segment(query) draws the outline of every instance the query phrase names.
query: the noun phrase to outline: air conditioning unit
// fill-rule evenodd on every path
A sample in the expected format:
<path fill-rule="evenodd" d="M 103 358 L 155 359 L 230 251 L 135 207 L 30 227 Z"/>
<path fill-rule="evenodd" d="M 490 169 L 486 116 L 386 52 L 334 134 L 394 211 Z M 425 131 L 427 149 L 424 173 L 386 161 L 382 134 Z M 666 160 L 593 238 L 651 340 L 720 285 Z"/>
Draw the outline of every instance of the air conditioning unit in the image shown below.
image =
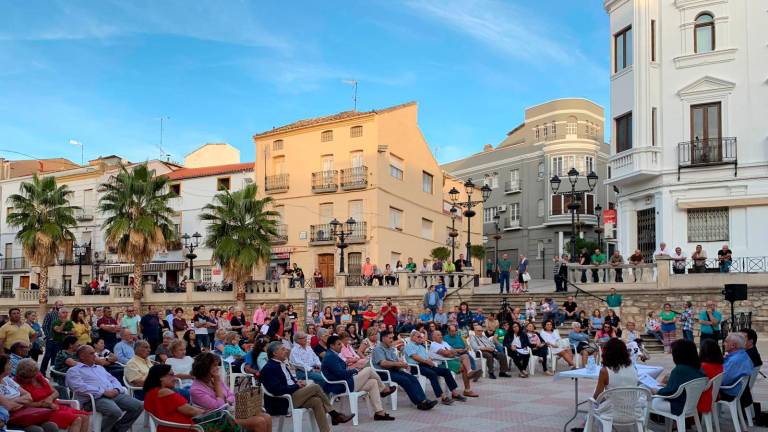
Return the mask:
<path fill-rule="evenodd" d="M 499 205 L 497 208 L 497 212 L 505 212 L 507 209 L 507 205 Z"/>
<path fill-rule="evenodd" d="M 97 260 L 103 260 L 107 257 L 106 256 L 105 252 L 101 251 L 97 251 L 95 252 L 94 253 L 94 259 Z"/>
<path fill-rule="evenodd" d="M 249 185 L 247 184 L 252 184 L 254 180 L 251 178 L 244 178 L 243 180 L 244 184 Z"/>

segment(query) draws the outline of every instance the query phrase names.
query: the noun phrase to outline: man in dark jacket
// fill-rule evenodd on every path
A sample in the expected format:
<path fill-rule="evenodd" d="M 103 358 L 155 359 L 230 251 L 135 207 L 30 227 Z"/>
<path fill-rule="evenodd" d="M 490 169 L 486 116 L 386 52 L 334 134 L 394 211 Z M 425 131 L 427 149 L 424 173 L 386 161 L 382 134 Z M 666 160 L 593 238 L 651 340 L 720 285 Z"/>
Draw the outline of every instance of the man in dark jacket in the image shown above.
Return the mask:
<path fill-rule="evenodd" d="M 355 368 L 347 368 L 347 364 L 339 355 L 343 345 L 339 336 L 333 335 L 328 338 L 328 350 L 323 358 L 321 366 L 322 373 L 329 382 L 336 382 L 327 386 L 332 394 L 342 394 L 348 391 L 366 391 L 375 412 L 374 421 L 384 420 L 389 421 L 396 419 L 384 411 L 381 399 L 395 392 L 396 387 L 389 387 L 384 384 L 378 374 L 369 367 L 359 370 Z M 346 382 L 347 386 L 341 383 L 341 381 Z"/>
<path fill-rule="evenodd" d="M 303 381 L 298 380 L 285 365 L 290 351 L 280 342 L 272 342 L 268 345 L 267 354 L 269 360 L 260 372 L 261 383 L 271 396 L 264 394 L 264 403 L 267 413 L 271 415 L 287 415 L 288 402 L 283 398 L 276 396 L 290 395 L 294 408 L 311 408 L 320 432 L 327 432 L 331 430 L 327 422 L 326 415 L 331 415 L 332 425 L 349 422 L 354 415 L 344 415 L 334 410 L 327 397 L 319 386 L 313 383 L 307 384 Z"/>

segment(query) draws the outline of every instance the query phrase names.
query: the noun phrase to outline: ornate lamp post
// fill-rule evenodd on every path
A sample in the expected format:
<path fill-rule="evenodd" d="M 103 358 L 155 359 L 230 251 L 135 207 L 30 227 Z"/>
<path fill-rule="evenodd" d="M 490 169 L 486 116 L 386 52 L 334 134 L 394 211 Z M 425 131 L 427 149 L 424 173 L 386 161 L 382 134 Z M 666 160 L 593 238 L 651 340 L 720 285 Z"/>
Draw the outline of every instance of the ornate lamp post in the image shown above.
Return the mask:
<path fill-rule="evenodd" d="M 458 216 L 458 209 L 454 206 L 450 207 L 451 219 L 451 230 L 449 233 L 451 240 L 451 258 L 452 262 L 455 262 L 455 245 L 456 237 L 460 234 L 455 228 L 455 221 Z"/>
<path fill-rule="evenodd" d="M 498 265 L 498 259 L 499 241 L 501 238 L 501 228 L 499 223 L 500 221 L 500 215 L 497 213 L 494 217 L 495 233 L 493 237 L 495 241 L 494 258 L 495 259 L 494 268 Z"/>
<path fill-rule="evenodd" d="M 470 178 L 464 184 L 465 190 L 467 197 L 467 201 L 459 201 L 459 196 L 460 192 L 454 187 L 449 192 L 449 196 L 453 206 L 465 208 L 463 214 L 467 219 L 467 229 L 466 258 L 471 264 L 471 218 L 475 216 L 476 212 L 472 208 L 487 201 L 490 196 L 492 190 L 487 184 L 481 187 L 482 200 L 478 201 L 472 201 L 472 196 L 475 191 L 475 185 Z"/>
<path fill-rule="evenodd" d="M 344 250 L 349 245 L 345 242 L 346 238 L 353 234 L 356 222 L 351 216 L 345 223 L 341 223 L 335 217 L 330 223 L 332 230 L 331 235 L 339 240 L 336 245 L 340 252 L 340 262 L 339 273 L 344 273 L 345 261 Z"/>
<path fill-rule="evenodd" d="M 594 230 L 597 235 L 598 241 L 598 246 L 602 253 L 606 253 L 603 249 L 602 240 L 601 234 L 605 231 L 601 225 L 601 217 L 602 207 L 598 203 L 594 209 L 596 213 L 597 219 L 597 225 Z"/>
<path fill-rule="evenodd" d="M 597 174 L 592 171 L 586 176 L 588 189 L 576 189 L 580 173 L 575 168 L 571 168 L 567 174 L 568 180 L 571 186 L 569 191 L 558 192 L 562 181 L 557 175 L 553 176 L 550 180 L 551 189 L 554 195 L 563 195 L 571 197 L 568 207 L 571 214 L 571 259 L 573 260 L 576 255 L 576 214 L 581 205 L 577 199 L 579 195 L 588 192 L 592 192 L 597 184 L 598 178 Z"/>
<path fill-rule="evenodd" d="M 83 258 L 86 254 L 88 249 L 89 244 L 83 243 L 79 245 L 75 243 L 73 245 L 73 254 L 77 257 L 78 265 L 78 285 L 82 285 L 82 264 Z"/>
<path fill-rule="evenodd" d="M 182 237 L 183 245 L 189 252 L 184 256 L 189 260 L 189 280 L 193 280 L 194 278 L 193 272 L 194 268 L 194 260 L 198 256 L 194 253 L 195 249 L 199 247 L 200 240 L 202 236 L 199 232 L 195 232 L 191 237 L 188 233 L 184 233 Z"/>

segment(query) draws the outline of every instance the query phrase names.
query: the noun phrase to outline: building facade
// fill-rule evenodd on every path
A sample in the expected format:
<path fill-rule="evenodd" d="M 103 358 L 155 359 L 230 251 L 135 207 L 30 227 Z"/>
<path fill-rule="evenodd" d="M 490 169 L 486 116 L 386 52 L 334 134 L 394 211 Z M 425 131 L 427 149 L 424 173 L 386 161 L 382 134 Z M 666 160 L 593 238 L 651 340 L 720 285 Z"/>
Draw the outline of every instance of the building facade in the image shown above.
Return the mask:
<path fill-rule="evenodd" d="M 521 253 L 529 258 L 531 276 L 552 278 L 550 264 L 554 255 L 567 253 L 571 235 L 571 216 L 568 208 L 569 198 L 552 193 L 550 182 L 551 176 L 558 175 L 563 181 L 560 191 L 568 189 L 567 172 L 574 167 L 580 172 L 578 189 L 586 188 L 585 176 L 593 170 L 600 178 L 596 189 L 581 198 L 582 205 L 578 215 L 577 236 L 597 243 L 597 234 L 593 231 L 597 224 L 596 207 L 607 209 L 613 206 L 613 192 L 601 184 L 607 173 L 608 148 L 603 139 L 603 107 L 584 99 L 558 99 L 526 109 L 523 123 L 512 130 L 502 142 L 495 147 L 487 145 L 483 151 L 469 157 L 443 165 L 444 170 L 462 180 L 470 178 L 477 183 L 490 185 L 493 190 L 484 210 L 482 219 L 487 258 L 496 260 L 496 234 L 500 235 L 498 242 L 498 256 L 506 252 L 515 261 Z M 498 214 L 498 231 L 495 219 Z"/>
<path fill-rule="evenodd" d="M 272 278 L 290 263 L 297 263 L 309 278 L 316 268 L 321 272 L 326 286 L 334 283 L 334 274 L 341 272 L 359 275 L 362 264 L 367 256 L 383 270 L 386 264 L 392 265 L 411 257 L 417 262 L 429 257 L 433 248 L 449 244 L 448 232 L 451 226 L 447 191 L 455 186 L 464 194 L 463 187 L 442 173 L 418 127 L 416 102 L 370 112 L 348 111 L 324 117 L 302 120 L 255 135 L 256 154 L 255 181 L 262 196 L 272 197 L 280 217 L 279 235 L 274 239 L 272 262 L 257 271 L 256 278 Z M 330 222 L 335 219 L 345 223 L 350 217 L 356 222 L 345 242 L 350 246 L 344 251 L 345 267 L 340 269 L 340 257 Z M 481 242 L 480 225 L 475 217 L 477 230 L 472 233 L 474 245 Z M 456 242 L 461 245 L 466 242 L 466 231 L 462 231 Z M 456 228 L 465 228 L 459 219 Z"/>
<path fill-rule="evenodd" d="M 765 256 L 762 242 L 768 235 L 768 229 L 758 222 L 768 218 L 767 146 L 768 132 L 765 121 L 768 116 L 768 17 L 764 2 L 736 0 L 605 0 L 604 5 L 610 17 L 611 40 L 611 135 L 610 184 L 619 188 L 618 237 L 620 250 L 625 254 L 638 248 L 649 258 L 661 241 L 672 247 L 680 246 L 689 256 L 697 244 L 701 244 L 711 258 L 726 242 L 737 256 Z"/>

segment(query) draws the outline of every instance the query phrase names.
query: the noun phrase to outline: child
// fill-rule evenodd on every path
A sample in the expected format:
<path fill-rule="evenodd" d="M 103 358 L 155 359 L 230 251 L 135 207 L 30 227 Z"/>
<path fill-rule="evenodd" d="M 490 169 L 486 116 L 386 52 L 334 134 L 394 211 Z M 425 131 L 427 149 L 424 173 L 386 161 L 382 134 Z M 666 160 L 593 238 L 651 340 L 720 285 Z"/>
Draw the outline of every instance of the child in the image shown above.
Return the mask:
<path fill-rule="evenodd" d="M 536 303 L 533 298 L 534 297 L 529 297 L 528 301 L 525 303 L 526 317 L 526 321 L 531 322 L 535 321 L 536 311 Z"/>

